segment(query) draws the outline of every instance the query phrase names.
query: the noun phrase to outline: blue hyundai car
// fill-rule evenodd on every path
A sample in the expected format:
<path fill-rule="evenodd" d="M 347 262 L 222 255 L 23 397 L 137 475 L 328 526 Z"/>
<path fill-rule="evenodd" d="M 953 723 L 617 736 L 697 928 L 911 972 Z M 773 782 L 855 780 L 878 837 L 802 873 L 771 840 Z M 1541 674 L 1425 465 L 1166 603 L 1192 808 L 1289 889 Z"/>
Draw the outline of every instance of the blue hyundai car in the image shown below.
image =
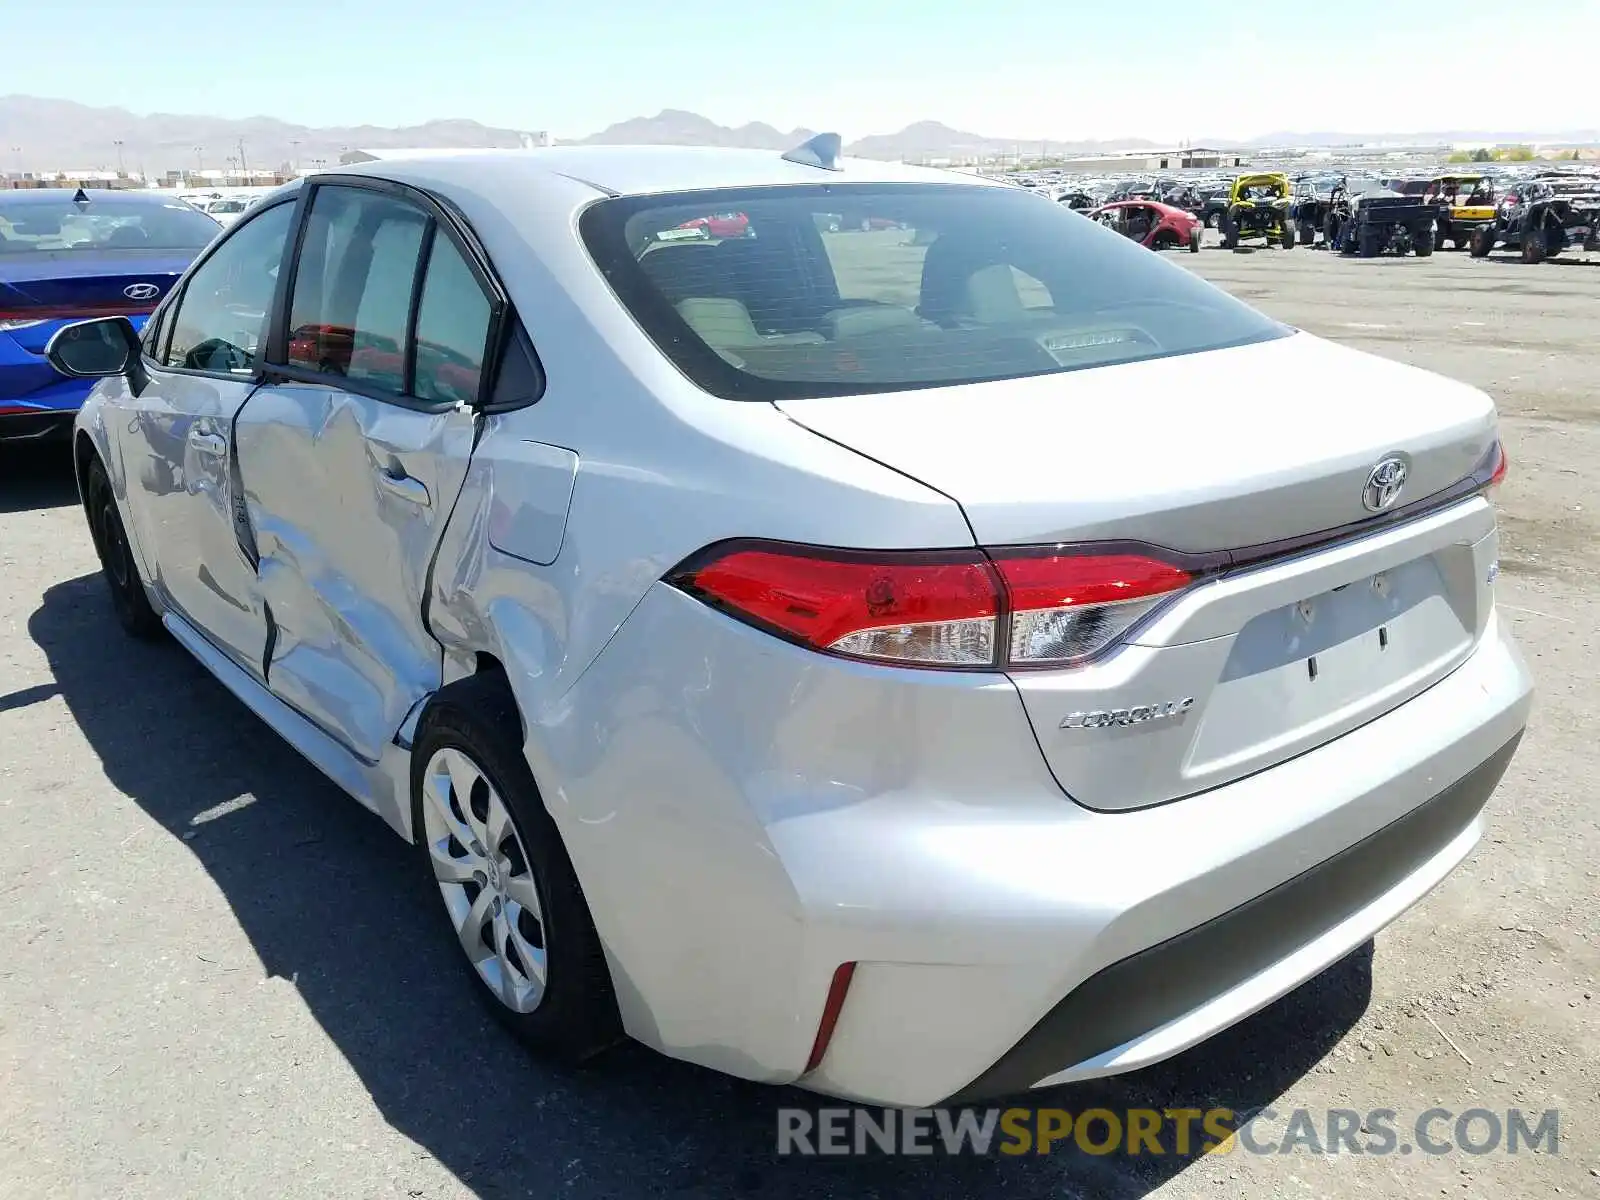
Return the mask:
<path fill-rule="evenodd" d="M 50 366 L 43 353 L 52 335 L 66 322 L 94 316 L 126 314 L 138 327 L 173 286 L 186 267 L 221 228 L 215 220 L 174 197 L 150 193 L 61 189 L 0 190 L 0 442 L 66 435 L 93 381 L 67 378 Z"/>

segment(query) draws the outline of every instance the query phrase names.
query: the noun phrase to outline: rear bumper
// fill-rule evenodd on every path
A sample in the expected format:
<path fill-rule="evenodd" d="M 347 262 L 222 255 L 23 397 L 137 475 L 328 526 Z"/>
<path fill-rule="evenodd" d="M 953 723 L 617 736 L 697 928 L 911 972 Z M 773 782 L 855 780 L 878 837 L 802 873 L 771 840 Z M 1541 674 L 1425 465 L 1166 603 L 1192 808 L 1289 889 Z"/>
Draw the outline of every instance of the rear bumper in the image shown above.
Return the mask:
<path fill-rule="evenodd" d="M 69 434 L 74 418 L 93 387 L 94 380 L 72 379 L 61 376 L 43 358 L 23 348 L 0 331 L 0 441 L 40 439 Z"/>
<path fill-rule="evenodd" d="M 50 438 L 70 434 L 73 421 L 95 384 L 95 380 L 69 378 L 56 371 L 43 354 L 50 338 L 70 321 L 52 320 L 16 333 L 0 331 L 0 441 Z M 142 328 L 147 318 L 143 313 L 128 316 L 136 330 Z"/>
<path fill-rule="evenodd" d="M 1477 820 L 1517 748 L 1520 733 L 1471 772 L 1416 809 L 1305 872 L 1222 915 L 1107 967 L 1077 986 L 993 1066 L 950 1101 L 960 1103 L 1021 1092 L 1034 1087 L 1131 1069 L 1175 1053 L 1174 1046 L 1232 1023 L 1306 977 L 1305 966 L 1320 970 L 1327 958 L 1319 943 L 1339 952 L 1360 944 L 1444 877 L 1477 841 Z"/>
<path fill-rule="evenodd" d="M 1520 655 L 1492 614 L 1475 652 L 1448 677 L 1388 714 L 1280 765 L 1181 801 L 1130 812 L 1094 813 L 1064 798 L 1046 767 L 1015 690 L 1005 678 L 895 670 L 824 658 L 763 635 L 657 584 L 548 721 L 531 714 L 528 753 L 593 909 L 630 1034 L 670 1054 L 743 1076 L 881 1104 L 924 1105 L 1135 1069 L 1176 1053 L 1254 1012 L 1352 951 L 1430 890 L 1471 850 L 1481 832 L 1480 810 L 1528 719 L 1532 685 Z M 802 1075 L 835 969 L 858 963 L 825 1058 Z"/>
<path fill-rule="evenodd" d="M 70 405 L 39 407 L 0 400 L 0 443 L 64 439 L 70 436 L 76 415 L 88 393 L 87 387 Z"/>

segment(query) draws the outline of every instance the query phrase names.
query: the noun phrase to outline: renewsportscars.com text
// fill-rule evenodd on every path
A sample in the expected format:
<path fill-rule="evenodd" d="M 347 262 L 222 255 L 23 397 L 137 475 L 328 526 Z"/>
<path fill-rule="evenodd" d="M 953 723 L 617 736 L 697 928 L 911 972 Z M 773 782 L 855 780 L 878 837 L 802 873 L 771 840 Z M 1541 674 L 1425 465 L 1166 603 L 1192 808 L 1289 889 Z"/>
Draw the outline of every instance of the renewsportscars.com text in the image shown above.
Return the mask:
<path fill-rule="evenodd" d="M 1023 1155 L 1073 1151 L 1096 1155 L 1192 1157 L 1205 1154 L 1426 1155 L 1559 1152 L 1560 1111 L 1431 1108 L 1408 1118 L 1393 1109 L 1296 1109 L 1280 1114 L 1269 1108 L 1246 1114 L 1228 1108 L 1086 1109 L 1080 1112 L 1050 1108 L 896 1110 L 842 1107 L 817 1109 L 778 1109 L 777 1152 L 781 1155 Z"/>

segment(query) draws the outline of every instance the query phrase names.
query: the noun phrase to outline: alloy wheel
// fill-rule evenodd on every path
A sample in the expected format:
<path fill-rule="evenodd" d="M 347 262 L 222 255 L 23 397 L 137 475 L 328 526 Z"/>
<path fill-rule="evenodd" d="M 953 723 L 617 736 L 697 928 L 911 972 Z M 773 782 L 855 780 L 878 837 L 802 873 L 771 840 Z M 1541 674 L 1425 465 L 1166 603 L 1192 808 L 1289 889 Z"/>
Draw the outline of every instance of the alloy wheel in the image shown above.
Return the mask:
<path fill-rule="evenodd" d="M 439 890 L 464 953 L 486 986 L 508 1010 L 522 1015 L 536 1010 L 544 996 L 548 980 L 544 910 L 527 851 L 508 807 L 481 767 L 460 749 L 442 748 L 430 758 L 422 781 L 423 815 L 428 854 Z"/>

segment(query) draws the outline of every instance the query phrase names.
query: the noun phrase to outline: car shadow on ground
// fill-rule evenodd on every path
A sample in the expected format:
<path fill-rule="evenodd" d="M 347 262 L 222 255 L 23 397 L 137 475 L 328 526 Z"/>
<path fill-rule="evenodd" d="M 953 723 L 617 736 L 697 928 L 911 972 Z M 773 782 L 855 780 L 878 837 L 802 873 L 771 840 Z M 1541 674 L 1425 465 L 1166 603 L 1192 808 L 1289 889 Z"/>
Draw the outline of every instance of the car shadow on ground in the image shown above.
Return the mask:
<path fill-rule="evenodd" d="M 1047 1156 L 782 1158 L 776 1155 L 777 1108 L 830 1103 L 803 1092 L 744 1083 L 627 1046 L 576 1072 L 552 1069 L 528 1057 L 478 1006 L 447 939 L 415 852 L 300 759 L 176 645 L 135 643 L 120 636 L 100 577 L 89 575 L 53 586 L 29 621 L 30 634 L 49 659 L 57 686 L 112 783 L 197 857 L 222 891 L 268 974 L 294 980 L 304 1003 L 365 1086 L 383 1117 L 481 1197 L 547 1196 L 795 1197 L 1089 1196 L 1104 1200 L 1140 1197 L 1192 1164 L 1179 1157 L 1091 1156 L 1060 1146 Z M 1322 1057 L 1363 1012 L 1371 993 L 1371 945 L 1250 1020 L 1166 1064 L 1123 1078 L 1036 1094 L 1028 1103 L 1069 1108 L 1226 1107 L 1246 1113 L 1271 1104 Z"/>
<path fill-rule="evenodd" d="M 71 469 L 70 448 L 64 442 L 31 442 L 0 446 L 0 514 L 4 514 L 72 505 L 78 502 L 75 480 Z"/>

